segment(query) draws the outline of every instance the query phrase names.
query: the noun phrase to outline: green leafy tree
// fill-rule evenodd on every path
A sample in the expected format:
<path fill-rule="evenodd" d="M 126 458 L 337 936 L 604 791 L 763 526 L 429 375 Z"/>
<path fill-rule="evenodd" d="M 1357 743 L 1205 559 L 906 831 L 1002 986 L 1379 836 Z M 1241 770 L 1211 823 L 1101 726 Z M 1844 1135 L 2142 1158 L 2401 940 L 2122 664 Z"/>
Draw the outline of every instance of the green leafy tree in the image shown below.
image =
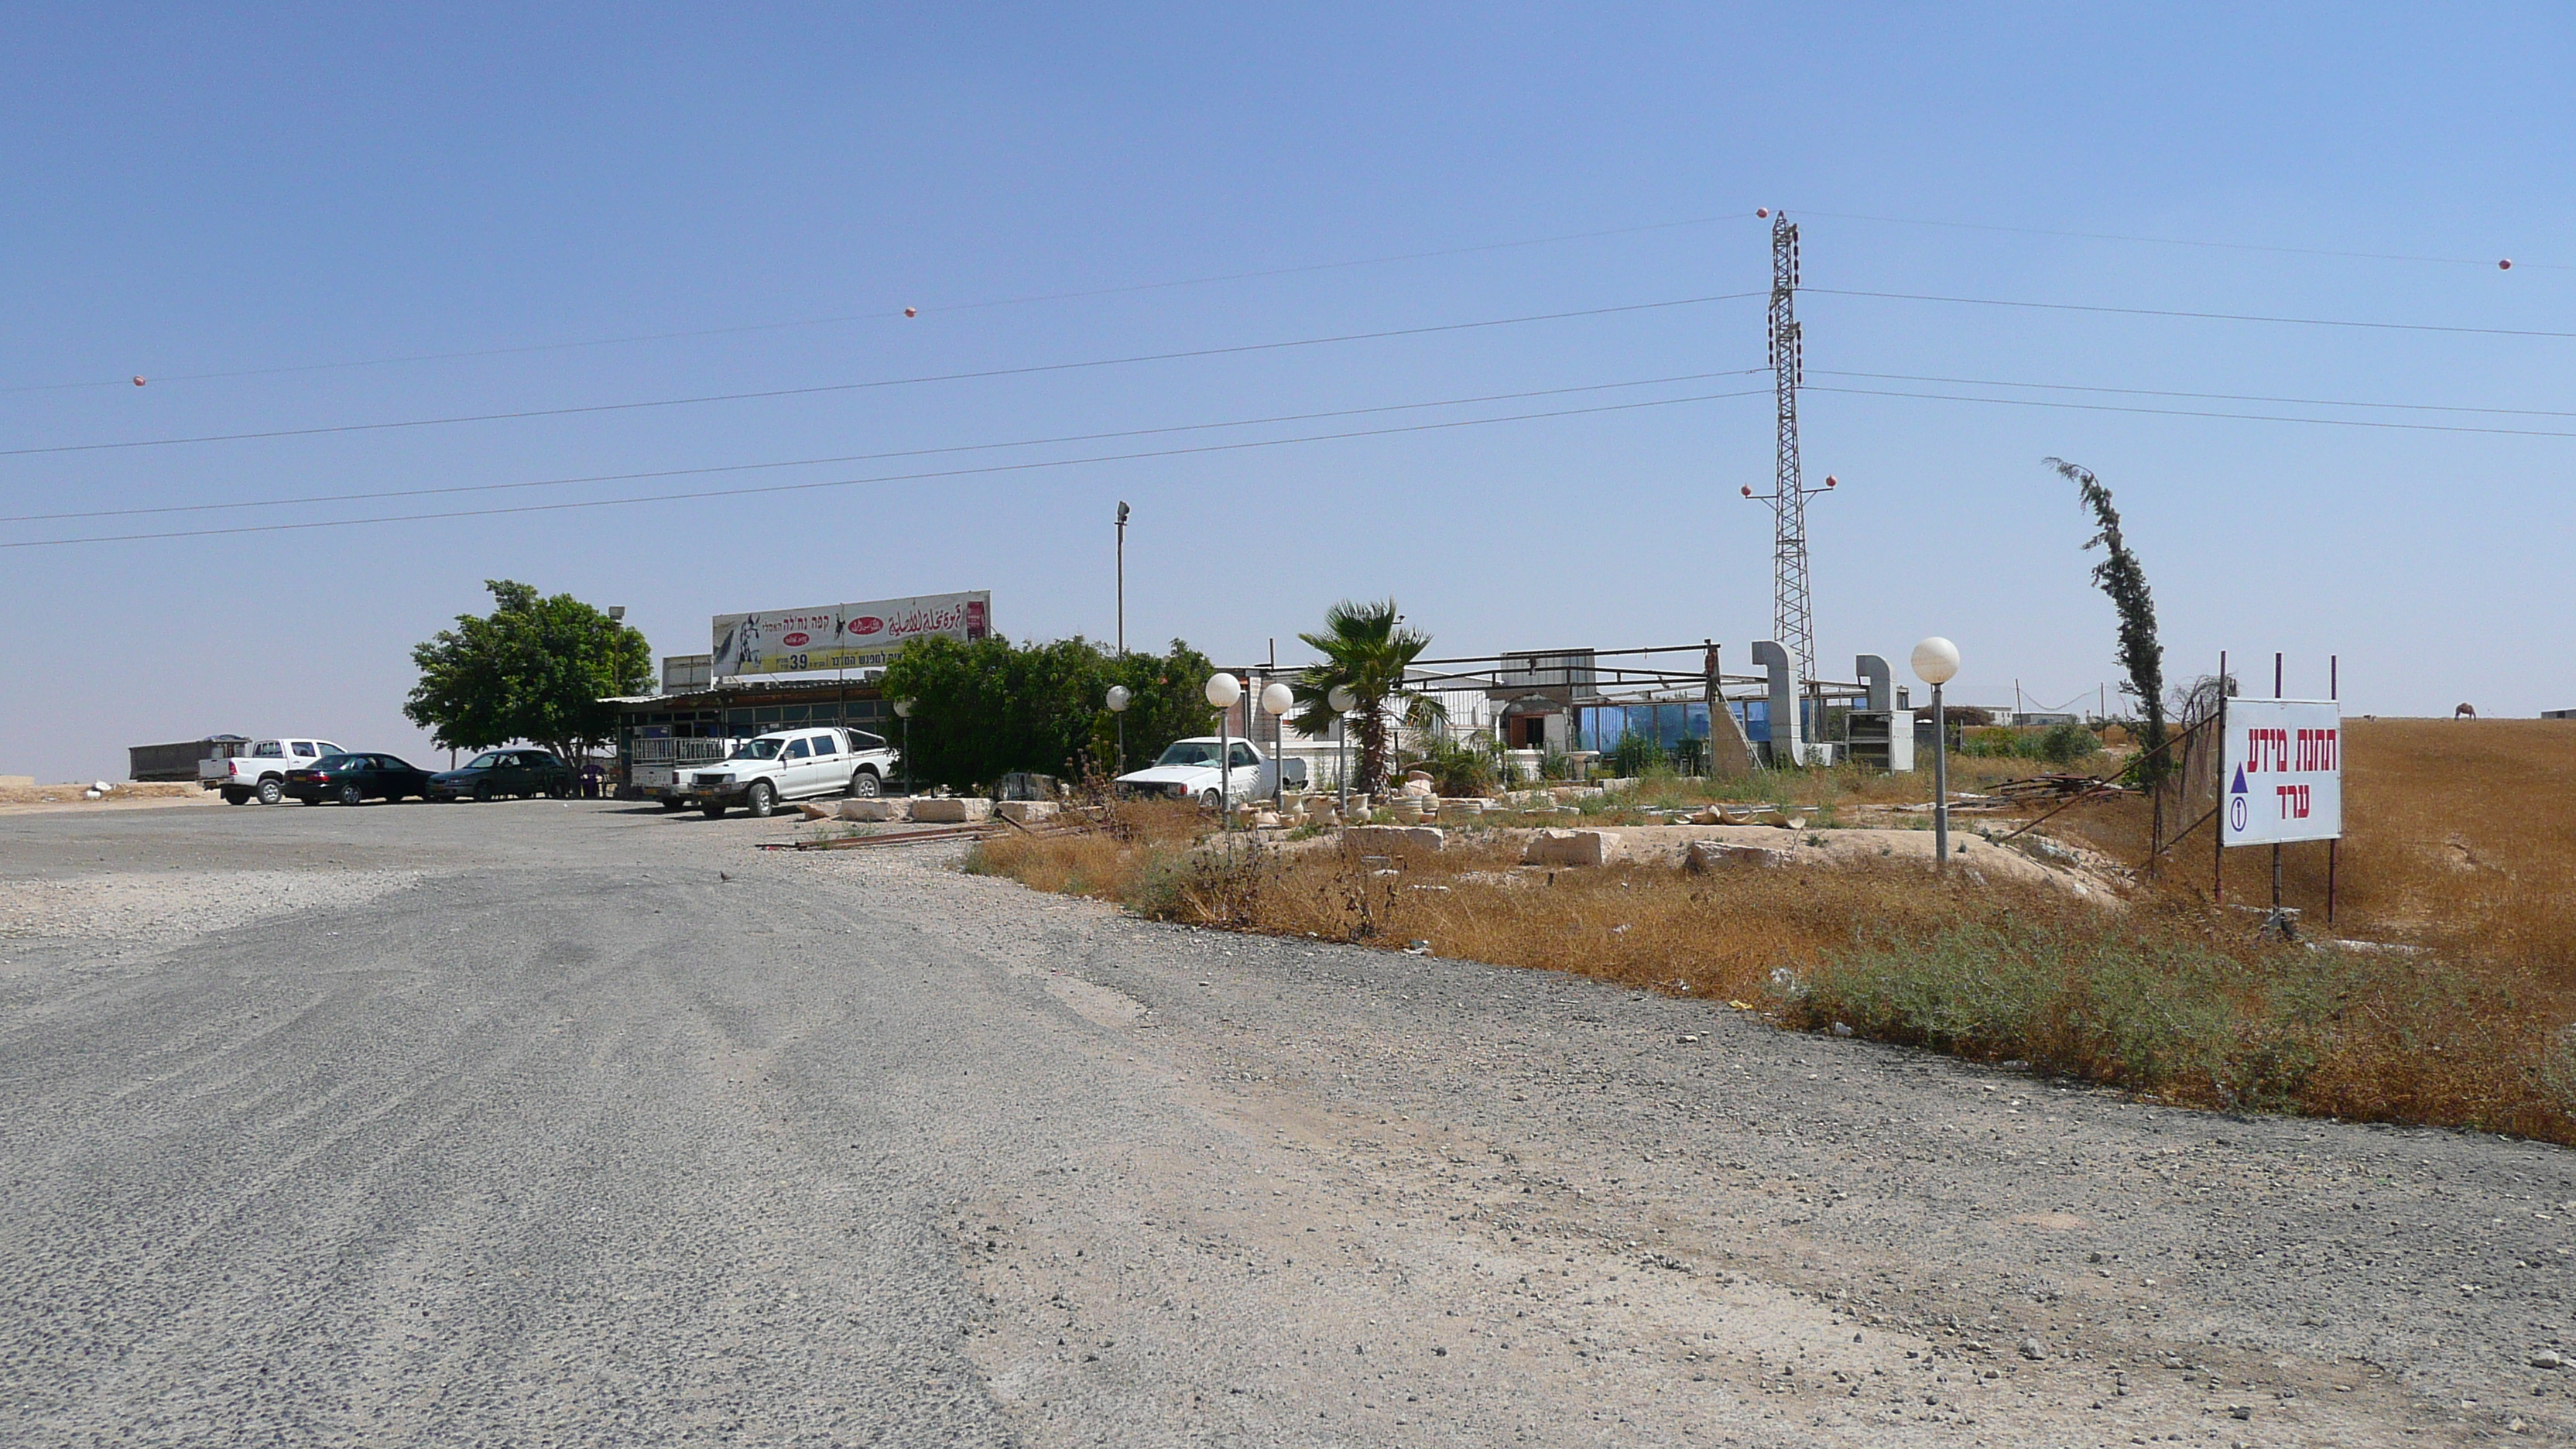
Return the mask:
<path fill-rule="evenodd" d="M 1430 635 L 1402 627 L 1395 599 L 1363 603 L 1345 600 L 1327 610 L 1324 632 L 1298 636 L 1324 658 L 1304 668 L 1291 686 L 1297 702 L 1296 727 L 1310 736 L 1328 737 L 1335 718 L 1328 701 L 1332 688 L 1347 687 L 1355 702 L 1351 727 L 1360 744 L 1356 786 L 1371 793 L 1385 789 L 1391 760 L 1391 727 L 1396 717 L 1417 728 L 1445 718 L 1445 709 L 1433 698 L 1406 685 L 1407 670 L 1430 643 Z"/>
<path fill-rule="evenodd" d="M 651 653 L 644 635 L 567 594 L 541 596 L 534 586 L 507 580 L 489 580 L 496 607 L 488 616 L 466 615 L 412 651 L 421 676 L 405 704 L 405 716 L 431 731 L 438 747 L 476 750 L 524 740 L 574 760 L 614 738 L 618 711 L 604 699 L 645 692 L 652 685 Z"/>
<path fill-rule="evenodd" d="M 2126 691 L 2140 702 L 2144 715 L 2139 774 L 2141 783 L 2151 786 L 2165 778 L 2169 762 L 2159 752 L 2167 737 L 2161 647 L 2151 594 L 2138 559 L 2126 545 L 2111 493 L 2090 470 L 2055 457 L 2044 460 L 2066 479 L 2077 484 L 2081 501 L 2093 513 L 2098 531 L 2084 549 L 2103 548 L 2105 557 L 2092 568 L 2092 579 L 2112 601 L 2118 616 L 2118 658 L 2128 680 Z"/>
<path fill-rule="evenodd" d="M 1109 686 L 1124 683 L 1134 695 L 1126 719 L 1130 762 L 1150 759 L 1173 739 L 1208 730 L 1212 716 L 1201 692 L 1213 666 L 1185 644 L 1175 640 L 1169 654 L 1112 656 L 1083 638 L 1023 646 L 996 635 L 968 643 L 943 638 L 915 639 L 890 659 L 880 685 L 886 698 L 911 700 L 909 772 L 914 781 L 963 789 L 989 785 L 1015 770 L 1070 777 L 1089 763 L 1113 765 L 1117 720 L 1105 706 Z"/>

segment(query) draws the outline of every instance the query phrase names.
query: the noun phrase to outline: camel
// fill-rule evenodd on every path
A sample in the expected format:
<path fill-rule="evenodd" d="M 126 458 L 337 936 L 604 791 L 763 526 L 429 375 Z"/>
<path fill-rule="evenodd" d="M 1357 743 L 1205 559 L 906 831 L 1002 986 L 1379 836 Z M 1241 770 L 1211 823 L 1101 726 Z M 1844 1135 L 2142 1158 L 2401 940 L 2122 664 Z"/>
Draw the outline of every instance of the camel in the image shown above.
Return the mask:
<path fill-rule="evenodd" d="M 2465 719 L 2474 721 L 2478 718 L 2476 709 L 2470 704 L 2464 702 L 2456 706 L 2454 713 L 2454 720 Z"/>

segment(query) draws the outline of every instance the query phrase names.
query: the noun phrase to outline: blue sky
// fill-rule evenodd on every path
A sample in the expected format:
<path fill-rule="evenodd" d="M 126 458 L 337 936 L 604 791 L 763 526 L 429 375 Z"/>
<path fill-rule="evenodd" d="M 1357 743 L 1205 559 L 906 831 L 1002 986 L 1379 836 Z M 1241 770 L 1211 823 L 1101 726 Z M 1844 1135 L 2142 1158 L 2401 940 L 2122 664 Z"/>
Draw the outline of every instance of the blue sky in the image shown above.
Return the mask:
<path fill-rule="evenodd" d="M 1943 632 L 1967 654 L 1957 698 L 2065 704 L 2115 676 L 2111 612 L 2086 579 L 2088 523 L 2043 456 L 2083 461 L 2112 485 L 2159 600 L 2172 675 L 2286 650 L 2292 694 L 2321 692 L 2330 653 L 2356 712 L 2524 714 L 2576 704 L 2565 594 L 2572 438 L 2265 422 L 1879 396 L 1837 388 L 2576 433 L 2576 418 L 2251 403 L 2244 397 L 2576 412 L 2576 339 L 2215 321 L 1839 297 L 1823 289 L 2576 333 L 2570 190 L 2575 23 L 2554 7 L 1854 7 L 1117 9 L 595 9 L 94 7 L 0 16 L 0 448 L 17 449 L 554 409 L 1003 369 L 1758 292 L 1767 285 L 1766 204 L 1803 225 L 1807 466 L 1844 484 L 1811 514 L 1820 654 L 1829 666 Z M 1342 597 L 1394 594 L 1446 652 L 1720 639 L 1734 662 L 1769 628 L 1769 519 L 1736 491 L 1770 476 L 1763 377 L 1654 383 L 1763 362 L 1759 299 L 1157 363 L 510 421 L 0 457 L 0 513 L 39 514 L 481 485 L 954 447 L 1621 384 L 1598 392 L 1090 444 L 1121 453 L 1749 390 L 1757 395 L 1355 439 L 735 498 L 0 552 L 0 772 L 118 775 L 128 743 L 288 728 L 428 755 L 400 713 L 410 648 L 507 576 L 627 609 L 661 654 L 703 651 L 711 613 L 983 587 L 1014 636 L 1108 635 L 1113 506 L 1131 500 L 1128 638 L 1256 659 Z M 1065 446 L 413 499 L 0 524 L 0 542 L 586 500 L 1093 455 Z M 1856 378 L 1855 373 L 2148 391 L 2155 397 Z M 1324 265 L 1613 230 L 1621 234 L 1366 265 Z"/>

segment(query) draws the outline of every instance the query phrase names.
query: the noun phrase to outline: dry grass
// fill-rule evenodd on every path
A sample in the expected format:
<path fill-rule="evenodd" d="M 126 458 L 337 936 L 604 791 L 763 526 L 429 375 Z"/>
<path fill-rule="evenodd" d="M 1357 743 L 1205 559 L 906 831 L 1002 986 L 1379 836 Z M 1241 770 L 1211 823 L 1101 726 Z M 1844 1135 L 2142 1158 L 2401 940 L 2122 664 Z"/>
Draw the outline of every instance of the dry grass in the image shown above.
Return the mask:
<path fill-rule="evenodd" d="M 1200 847 L 1206 824 L 1189 806 L 1122 805 L 1100 835 L 991 841 L 971 867 L 1122 903 L 1161 919 L 1403 947 L 1418 939 L 1439 955 L 1586 974 L 1638 987 L 1763 1005 L 1789 1026 L 1851 1025 L 1864 1034 L 2096 1080 L 2203 1106 L 2267 1105 L 2354 1118 L 2471 1126 L 2576 1144 L 2576 824 L 2576 726 L 2523 722 L 2354 721 L 2347 750 L 2347 844 L 2338 881 L 2346 929 L 2419 947 L 2411 952 L 2317 951 L 2258 940 L 2241 915 L 2207 905 L 2206 843 L 2116 918 L 2053 889 L 1933 877 L 1902 862 L 1695 877 L 1654 865 L 1547 871 L 1516 867 L 1517 850 L 1491 837 L 1454 836 L 1452 849 L 1390 862 L 1357 859 L 1334 844 Z M 2144 806 L 2135 800 L 2084 805 L 2060 818 L 2074 835 L 2131 861 L 2144 854 Z M 2323 849 L 2287 853 L 2288 898 L 2322 902 Z M 2268 896 L 2268 851 L 2233 852 L 2230 897 Z M 1780 779 L 1809 789 L 1783 802 L 1830 814 L 1836 781 Z M 1789 990 L 1771 980 L 1784 964 L 1797 975 Z"/>
<path fill-rule="evenodd" d="M 83 793 L 94 781 L 0 787 L 0 804 L 83 803 Z M 203 794 L 201 787 L 192 783 L 136 782 L 110 782 L 114 786 L 105 798 L 110 801 L 150 798 L 191 798 Z"/>

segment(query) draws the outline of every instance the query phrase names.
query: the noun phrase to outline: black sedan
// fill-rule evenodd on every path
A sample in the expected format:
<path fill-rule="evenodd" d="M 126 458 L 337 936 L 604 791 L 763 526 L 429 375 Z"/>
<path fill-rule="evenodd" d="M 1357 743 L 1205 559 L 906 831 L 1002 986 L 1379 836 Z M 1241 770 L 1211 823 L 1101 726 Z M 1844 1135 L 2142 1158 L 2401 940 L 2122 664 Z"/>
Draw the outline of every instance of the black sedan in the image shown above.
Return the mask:
<path fill-rule="evenodd" d="M 433 776 L 396 757 L 383 754 L 347 752 L 321 757 L 312 766 L 289 771 L 282 782 L 283 793 L 312 806 L 332 799 L 346 805 L 357 805 L 372 797 L 396 802 L 407 796 L 427 797 Z"/>
<path fill-rule="evenodd" d="M 514 748 L 486 752 L 461 768 L 431 776 L 426 796 L 436 799 L 489 801 L 495 798 L 544 796 L 569 799 L 575 790 L 577 776 L 571 766 L 550 751 Z"/>

